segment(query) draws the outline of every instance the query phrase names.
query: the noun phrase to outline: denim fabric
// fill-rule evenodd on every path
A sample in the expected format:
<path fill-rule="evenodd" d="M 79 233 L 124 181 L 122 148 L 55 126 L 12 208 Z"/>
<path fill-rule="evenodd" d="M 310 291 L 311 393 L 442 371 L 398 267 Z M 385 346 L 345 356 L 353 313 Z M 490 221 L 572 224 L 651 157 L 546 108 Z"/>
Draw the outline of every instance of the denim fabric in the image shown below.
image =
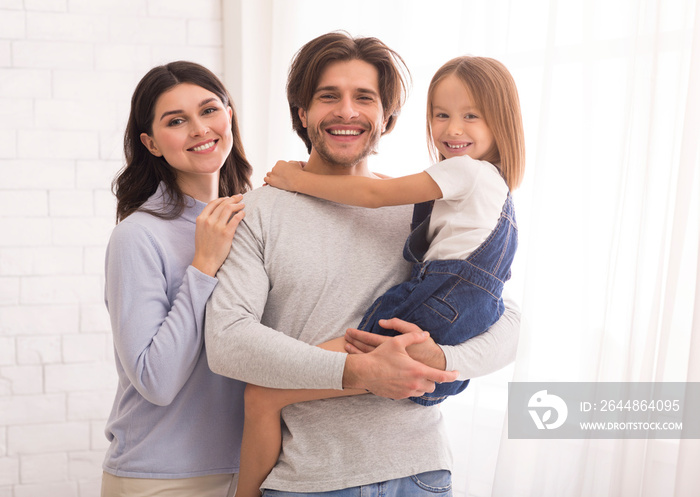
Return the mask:
<path fill-rule="evenodd" d="M 446 470 L 438 470 L 378 483 L 326 492 L 298 493 L 265 489 L 261 497 L 420 497 L 431 496 L 452 497 L 451 473 Z"/>
<path fill-rule="evenodd" d="M 382 335 L 396 335 L 392 330 L 385 330 L 378 325 L 378 320 L 397 317 L 413 323 L 431 334 L 436 343 L 444 345 L 457 345 L 485 331 L 503 314 L 504 306 L 501 296 L 504 284 L 510 277 L 510 269 L 517 247 L 517 224 L 515 218 L 512 197 L 508 194 L 498 222 L 489 237 L 465 260 L 438 260 L 421 262 L 428 247 L 426 235 L 430 218 L 431 203 L 417 204 L 414 210 L 413 230 L 406 242 L 404 249 L 404 258 L 413 264 L 411 279 L 393 287 L 375 301 L 368 310 L 358 328 Z M 442 402 L 447 396 L 457 394 L 466 388 L 469 380 L 436 385 L 436 391 L 410 399 L 422 405 L 432 405 Z"/>

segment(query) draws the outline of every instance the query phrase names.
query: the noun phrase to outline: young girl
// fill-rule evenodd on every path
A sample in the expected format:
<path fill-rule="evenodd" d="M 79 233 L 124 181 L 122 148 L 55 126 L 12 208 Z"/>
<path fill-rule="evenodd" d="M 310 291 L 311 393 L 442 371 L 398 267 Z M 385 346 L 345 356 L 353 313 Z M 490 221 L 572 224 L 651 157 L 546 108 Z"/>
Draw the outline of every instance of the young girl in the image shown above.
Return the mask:
<path fill-rule="evenodd" d="M 422 173 L 391 179 L 345 176 L 316 175 L 304 171 L 301 163 L 279 162 L 265 179 L 269 185 L 350 205 L 374 207 L 415 203 L 413 230 L 405 245 L 404 257 L 414 263 L 412 279 L 389 290 L 370 307 L 359 328 L 386 335 L 382 320 L 397 317 L 413 323 L 429 333 L 438 344 L 455 345 L 483 332 L 500 317 L 504 308 L 501 294 L 504 282 L 510 277 L 510 268 L 517 245 L 517 228 L 510 191 L 520 186 L 524 170 L 524 140 L 518 95 L 512 76 L 502 64 L 492 59 L 477 57 L 460 57 L 450 61 L 438 70 L 430 84 L 427 102 L 427 133 L 431 155 L 442 160 Z M 279 410 L 287 404 L 318 398 L 318 393 L 274 391 L 248 386 L 246 390 L 246 409 L 238 497 L 258 496 L 260 485 L 277 460 L 280 448 Z M 424 405 L 433 405 L 465 389 L 466 381 L 437 385 L 434 392 L 411 400 Z M 327 348 L 344 349 L 341 342 L 323 344 Z"/>
<path fill-rule="evenodd" d="M 167 495 L 225 497 L 234 493 L 243 419 L 242 400 L 244 384 L 212 373 L 208 367 L 203 337 L 203 321 L 206 302 L 217 283 L 215 274 L 229 253 L 234 234 L 244 212 L 240 194 L 250 189 L 251 167 L 245 157 L 230 96 L 218 78 L 203 66 L 187 62 L 175 62 L 154 68 L 144 76 L 134 91 L 124 142 L 126 165 L 113 182 L 117 201 L 117 222 L 107 247 L 105 299 L 112 325 L 118 381 L 114 403 L 105 431 L 110 444 L 103 465 L 102 497 Z"/>

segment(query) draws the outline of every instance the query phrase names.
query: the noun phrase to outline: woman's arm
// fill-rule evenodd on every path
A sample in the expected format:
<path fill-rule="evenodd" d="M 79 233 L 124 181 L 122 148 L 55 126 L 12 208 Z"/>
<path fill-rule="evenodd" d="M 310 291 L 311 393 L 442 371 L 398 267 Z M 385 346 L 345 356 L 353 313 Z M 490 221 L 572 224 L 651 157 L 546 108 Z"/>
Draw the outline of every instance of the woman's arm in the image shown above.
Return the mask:
<path fill-rule="evenodd" d="M 300 163 L 292 162 L 278 161 L 273 169 L 265 178 L 265 182 L 272 186 L 290 191 L 294 191 L 343 204 L 371 208 L 418 203 L 442 198 L 442 192 L 437 184 L 428 173 L 424 172 L 396 178 L 371 178 L 363 176 L 345 175 L 321 175 L 304 171 Z"/>
<path fill-rule="evenodd" d="M 164 406 L 170 404 L 190 377 L 200 357 L 203 341 L 204 312 L 207 300 L 217 283 L 214 275 L 228 253 L 238 224 L 243 216 L 241 196 L 217 199 L 209 203 L 198 217 L 195 232 L 195 251 L 193 263 L 185 269 L 178 289 L 171 288 L 163 268 L 175 259 L 166 260 L 169 250 L 161 244 L 158 234 L 140 224 L 127 219 L 118 225 L 111 236 L 107 251 L 105 296 L 111 322 L 115 349 L 121 366 L 129 381 L 145 399 L 156 405 Z M 183 239 L 182 244 L 193 243 Z"/>
<path fill-rule="evenodd" d="M 160 256 L 160 247 L 155 244 L 150 233 L 127 219 L 116 228 L 111 238 L 107 251 L 105 297 L 110 317 L 115 349 L 120 364 L 128 380 L 145 399 L 156 405 L 165 406 L 170 404 L 190 377 L 200 356 L 203 339 L 202 332 L 205 305 L 216 284 L 216 279 L 201 272 L 191 266 L 185 271 L 181 284 L 173 301 L 168 297 L 168 283 L 162 269 L 163 261 Z"/>

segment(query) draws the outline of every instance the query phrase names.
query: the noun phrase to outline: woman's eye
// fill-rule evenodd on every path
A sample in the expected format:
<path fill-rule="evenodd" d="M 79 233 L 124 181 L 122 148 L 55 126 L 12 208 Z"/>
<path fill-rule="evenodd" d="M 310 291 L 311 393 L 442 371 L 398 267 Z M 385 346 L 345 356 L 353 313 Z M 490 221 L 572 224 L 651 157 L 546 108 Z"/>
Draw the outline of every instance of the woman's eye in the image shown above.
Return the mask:
<path fill-rule="evenodd" d="M 205 115 L 210 114 L 215 112 L 220 109 L 214 107 L 210 107 L 212 108 L 207 108 L 203 111 L 203 115 Z"/>
<path fill-rule="evenodd" d="M 184 123 L 184 119 L 180 118 L 176 118 L 169 121 L 168 126 L 176 126 L 180 124 Z"/>

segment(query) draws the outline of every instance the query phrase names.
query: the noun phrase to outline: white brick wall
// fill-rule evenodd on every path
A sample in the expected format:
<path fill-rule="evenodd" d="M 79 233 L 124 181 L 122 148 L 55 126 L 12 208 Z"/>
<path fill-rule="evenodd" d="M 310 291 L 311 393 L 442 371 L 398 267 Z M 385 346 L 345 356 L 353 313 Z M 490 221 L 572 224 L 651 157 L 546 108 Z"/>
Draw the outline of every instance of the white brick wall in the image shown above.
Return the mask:
<path fill-rule="evenodd" d="M 109 190 L 113 176 L 122 164 L 121 140 L 131 94 L 137 81 L 151 67 L 171 60 L 186 59 L 199 62 L 222 74 L 221 0 L 131 0 L 0 0 L 0 497 L 95 497 L 99 495 L 101 464 L 107 444 L 103 432 L 116 384 L 109 320 L 102 301 L 104 248 L 114 223 L 114 199 Z"/>

